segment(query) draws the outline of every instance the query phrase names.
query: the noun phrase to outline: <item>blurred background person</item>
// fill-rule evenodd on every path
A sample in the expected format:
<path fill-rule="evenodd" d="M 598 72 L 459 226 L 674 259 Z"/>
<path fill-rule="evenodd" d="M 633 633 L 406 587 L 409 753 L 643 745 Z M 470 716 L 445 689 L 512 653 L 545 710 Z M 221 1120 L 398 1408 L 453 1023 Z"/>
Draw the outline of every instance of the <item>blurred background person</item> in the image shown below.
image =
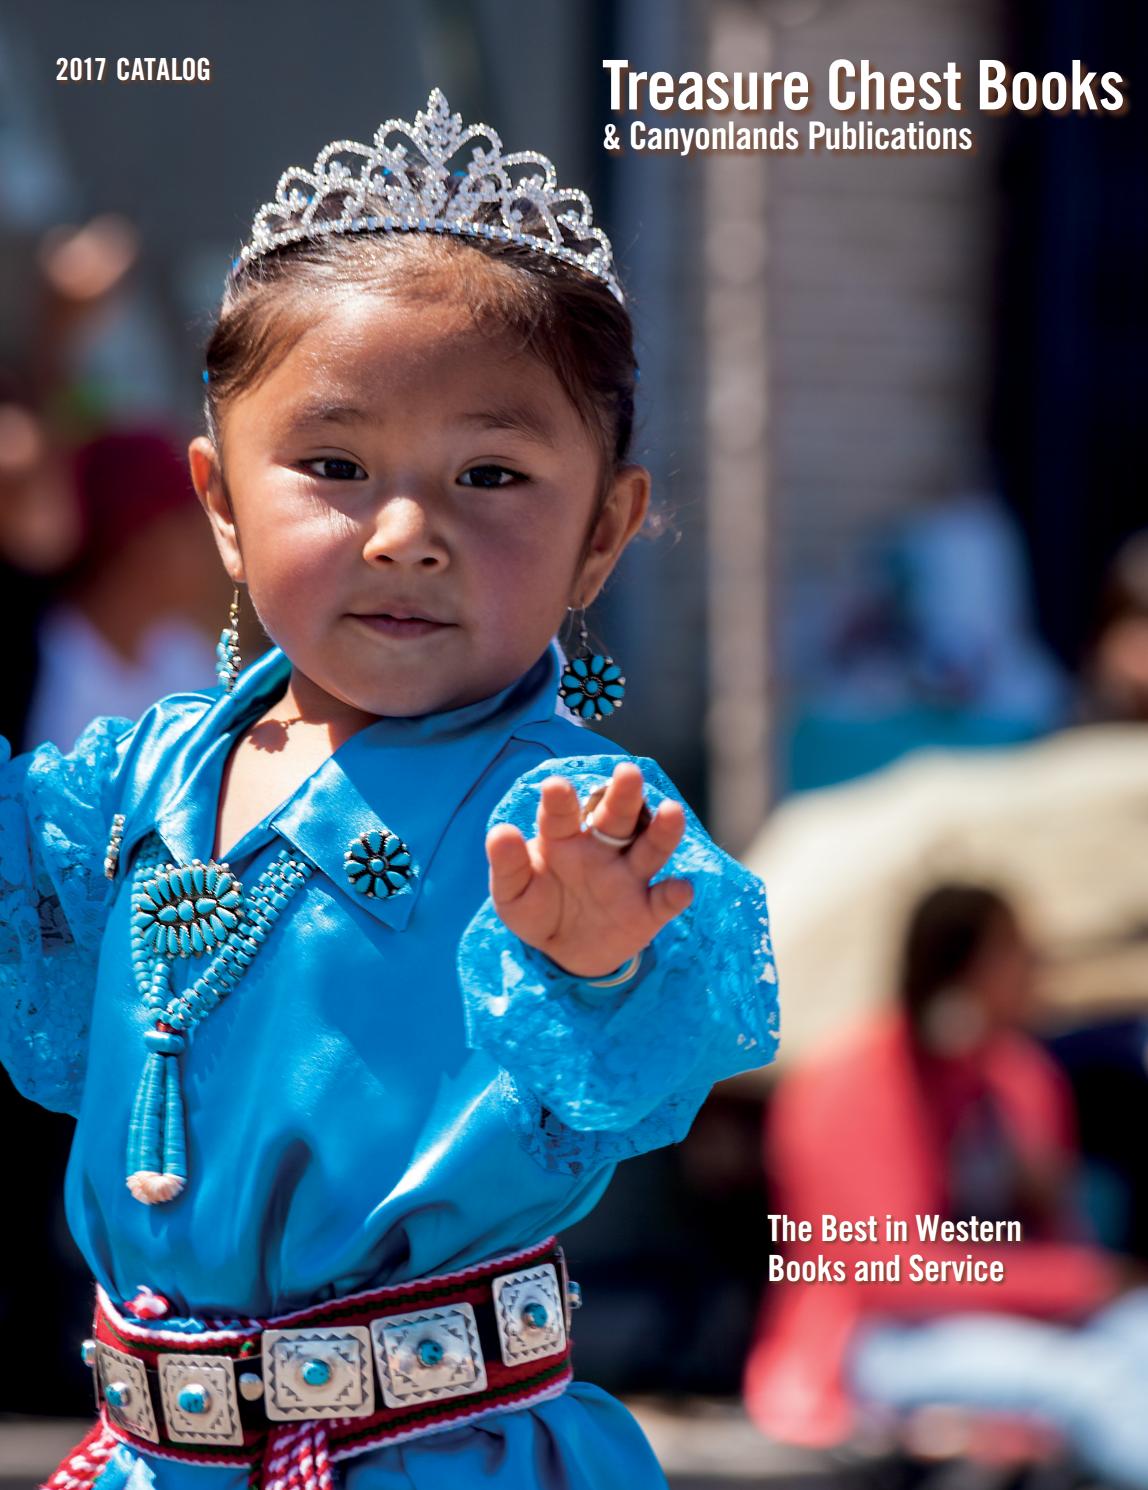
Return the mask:
<path fill-rule="evenodd" d="M 129 277 L 138 257 L 138 236 L 125 218 L 105 213 L 77 228 L 55 224 L 40 232 L 0 233 L 0 252 L 7 271 L 0 317 L 0 572 L 7 600 L 6 686 L 0 695 L 0 731 L 18 747 L 32 743 L 27 718 L 40 661 L 40 615 L 53 603 L 64 575 L 81 560 L 80 546 L 92 540 L 96 514 L 91 510 L 92 494 L 83 490 L 85 462 L 77 463 L 77 452 L 103 431 L 136 424 L 140 413 L 100 365 L 109 349 L 115 362 L 115 331 L 131 298 Z M 147 509 L 146 496 L 137 499 L 137 511 Z"/>
<path fill-rule="evenodd" d="M 186 415 L 174 399 L 164 340 L 141 269 L 140 232 L 127 212 L 111 211 L 106 152 L 96 172 L 77 171 L 73 140 L 61 125 L 48 73 L 14 15 L 0 17 L 0 592 L 4 623 L 0 732 L 16 751 L 45 737 L 70 750 L 78 730 L 96 714 L 137 714 L 140 688 L 150 702 L 160 691 L 213 684 L 212 641 L 201 607 L 220 597 L 220 578 L 204 569 L 202 518 L 195 512 L 179 436 L 154 433 L 180 428 Z M 91 1376 L 78 1359 L 75 1344 L 91 1313 L 91 1284 L 64 1222 L 62 1178 L 71 1142 L 73 1120 L 25 1102 L 0 1071 L 0 1122 L 21 1137 L 9 1152 L 8 1183 L 19 1200 L 21 1226 L 9 1239 L 9 1270 L 0 1282 L 0 1329 L 22 1347 L 0 1367 L 0 1395 L 7 1413 L 87 1414 L 91 1400 Z M 12 1464 L 12 1444 L 0 1443 L 0 1475 Z M 46 1468 L 49 1449 L 35 1459 Z"/>
<path fill-rule="evenodd" d="M 783 1247 L 788 1263 L 824 1258 L 843 1263 L 846 1282 L 770 1284 L 746 1374 L 747 1406 L 758 1425 L 777 1438 L 821 1446 L 847 1441 L 865 1422 L 905 1422 L 920 1408 L 963 1408 L 970 1423 L 1023 1419 L 1058 1430 L 1091 1469 L 1126 1484 L 1148 1485 L 1148 1422 L 1139 1406 L 1148 1390 L 1148 1291 L 1135 1287 L 1143 1271 L 1093 1243 L 1078 1195 L 1079 1172 L 1071 1092 L 1054 1062 L 1024 1028 L 1032 1013 L 1033 954 L 1015 911 L 1002 895 L 981 886 L 947 884 L 920 898 L 908 921 L 897 1004 L 813 1056 L 782 1080 L 768 1124 L 767 1161 L 777 1211 L 814 1221 L 814 1241 Z M 917 1240 L 916 1216 L 1021 1222 L 1021 1242 L 971 1245 Z M 896 1218 L 909 1222 L 910 1242 L 861 1247 L 818 1240 L 821 1216 Z M 930 1263 L 964 1256 L 1000 1257 L 1006 1274 L 1000 1283 L 911 1282 L 907 1264 L 911 1253 Z M 852 1270 L 858 1256 L 901 1257 L 900 1282 L 857 1283 Z"/>
<path fill-rule="evenodd" d="M 53 229 L 8 244 L 6 294 L 22 301 L 18 336 L 15 317 L 5 318 L 0 346 L 0 587 L 5 605 L 4 687 L 0 690 L 0 731 L 16 749 L 45 739 L 69 751 L 81 729 L 98 713 L 135 717 L 161 693 L 214 686 L 214 639 L 227 592 L 187 474 L 182 442 L 173 434 L 138 424 L 139 412 L 119 399 L 114 381 L 84 373 L 136 257 L 136 235 L 122 219 L 96 218 L 81 228 Z M 75 1355 L 75 1332 L 90 1310 L 90 1282 L 64 1224 L 61 1180 L 71 1142 L 72 1120 L 25 1102 L 0 1071 L 0 1120 L 22 1137 L 11 1156 L 9 1180 L 20 1197 L 23 1226 L 10 1242 L 12 1273 L 0 1283 L 0 1328 L 23 1343 L 20 1360 L 0 1366 L 0 1389 L 9 1412 L 44 1411 L 41 1383 L 51 1383 L 54 1413 L 84 1413 L 90 1400 L 90 1377 Z"/>
<path fill-rule="evenodd" d="M 1026 555 L 1018 528 L 1004 503 L 991 490 L 957 490 L 912 507 L 861 545 L 858 586 L 839 599 L 813 687 L 809 688 L 794 713 L 791 789 L 806 790 L 861 776 L 918 750 L 938 747 L 978 749 L 1034 739 L 1068 722 L 1072 693 L 1066 674 L 1037 636 L 1033 619 Z"/>
<path fill-rule="evenodd" d="M 26 733 L 30 741 L 50 741 L 67 751 L 89 721 L 101 714 L 137 719 L 156 699 L 170 693 L 213 688 L 216 680 L 212 628 L 226 603 L 226 589 L 211 539 L 189 479 L 184 449 L 166 434 L 152 431 L 112 431 L 83 446 L 74 457 L 74 480 L 83 525 L 78 555 L 58 581 L 56 599 L 41 619 L 38 638 L 39 665 Z"/>
<path fill-rule="evenodd" d="M 1148 723 L 1148 530 L 1134 534 L 1117 551 L 1102 584 L 1095 630 L 1086 655 L 1082 681 L 1082 716 L 1089 721 Z"/>

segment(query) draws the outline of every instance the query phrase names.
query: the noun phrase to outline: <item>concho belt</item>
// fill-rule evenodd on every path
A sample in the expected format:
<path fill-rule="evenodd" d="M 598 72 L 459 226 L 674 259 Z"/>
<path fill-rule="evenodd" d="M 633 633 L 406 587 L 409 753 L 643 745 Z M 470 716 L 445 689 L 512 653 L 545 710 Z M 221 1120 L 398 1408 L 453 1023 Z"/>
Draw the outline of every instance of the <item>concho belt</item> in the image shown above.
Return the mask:
<path fill-rule="evenodd" d="M 92 1483 L 118 1444 L 179 1462 L 251 1467 L 253 1486 L 270 1487 L 282 1483 L 323 1490 L 332 1485 L 330 1464 L 373 1448 L 414 1438 L 559 1395 L 570 1380 L 570 1312 L 580 1302 L 577 1285 L 568 1282 L 562 1250 L 552 1237 L 534 1247 L 455 1272 L 347 1296 L 264 1320 L 242 1320 L 233 1327 L 182 1333 L 129 1320 L 98 1287 L 93 1337 L 83 1347 L 93 1373 L 100 1420 L 45 1484 L 53 1490 L 78 1490 Z"/>

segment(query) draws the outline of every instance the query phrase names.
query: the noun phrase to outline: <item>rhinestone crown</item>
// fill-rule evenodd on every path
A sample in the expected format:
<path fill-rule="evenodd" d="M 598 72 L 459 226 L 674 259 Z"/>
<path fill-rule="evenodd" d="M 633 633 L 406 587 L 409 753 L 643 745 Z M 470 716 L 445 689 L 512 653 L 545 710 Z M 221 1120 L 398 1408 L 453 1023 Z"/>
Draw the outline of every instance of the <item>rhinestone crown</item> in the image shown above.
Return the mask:
<path fill-rule="evenodd" d="M 548 158 L 532 150 L 503 155 L 500 136 L 483 122 L 465 126 L 436 87 L 413 123 L 391 118 L 380 125 L 371 144 L 336 139 L 321 150 L 311 170 L 292 166 L 280 177 L 273 201 L 263 204 L 254 218 L 250 238 L 235 261 L 234 272 L 273 249 L 305 239 L 358 232 L 421 231 L 519 243 L 572 264 L 604 282 L 621 303 L 623 295 L 614 271 L 611 245 L 605 233 L 593 224 L 592 205 L 583 191 L 558 185 L 555 168 Z M 471 141 L 476 141 L 463 168 L 451 169 L 450 164 Z"/>

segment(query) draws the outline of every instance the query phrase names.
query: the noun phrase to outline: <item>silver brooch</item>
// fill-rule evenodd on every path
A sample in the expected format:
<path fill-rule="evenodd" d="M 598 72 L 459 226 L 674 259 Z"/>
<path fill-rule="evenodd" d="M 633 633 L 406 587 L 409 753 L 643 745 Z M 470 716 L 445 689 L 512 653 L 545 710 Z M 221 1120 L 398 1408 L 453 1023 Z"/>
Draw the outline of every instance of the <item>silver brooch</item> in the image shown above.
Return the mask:
<path fill-rule="evenodd" d="M 117 813 L 113 818 L 104 861 L 104 872 L 107 879 L 113 880 L 117 872 L 125 824 L 125 814 Z"/>

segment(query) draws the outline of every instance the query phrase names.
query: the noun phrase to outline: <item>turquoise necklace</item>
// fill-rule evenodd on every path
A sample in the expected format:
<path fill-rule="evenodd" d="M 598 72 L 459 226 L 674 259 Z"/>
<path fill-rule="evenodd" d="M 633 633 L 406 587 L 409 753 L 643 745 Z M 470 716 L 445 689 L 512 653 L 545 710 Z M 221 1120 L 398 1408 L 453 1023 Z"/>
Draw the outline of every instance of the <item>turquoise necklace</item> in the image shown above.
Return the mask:
<path fill-rule="evenodd" d="M 291 897 L 311 875 L 312 867 L 284 847 L 263 871 L 244 899 L 242 886 L 226 863 L 193 861 L 190 865 L 138 863 L 133 875 L 132 968 L 144 1004 L 156 1021 L 142 1035 L 148 1051 L 133 1107 L 127 1150 L 127 1184 L 134 1198 L 146 1204 L 164 1203 L 179 1195 L 187 1183 L 187 1158 L 179 1057 L 187 1046 L 187 1034 L 236 987 Z M 182 992 L 174 992 L 172 975 L 176 958 L 207 958 L 203 971 Z"/>

